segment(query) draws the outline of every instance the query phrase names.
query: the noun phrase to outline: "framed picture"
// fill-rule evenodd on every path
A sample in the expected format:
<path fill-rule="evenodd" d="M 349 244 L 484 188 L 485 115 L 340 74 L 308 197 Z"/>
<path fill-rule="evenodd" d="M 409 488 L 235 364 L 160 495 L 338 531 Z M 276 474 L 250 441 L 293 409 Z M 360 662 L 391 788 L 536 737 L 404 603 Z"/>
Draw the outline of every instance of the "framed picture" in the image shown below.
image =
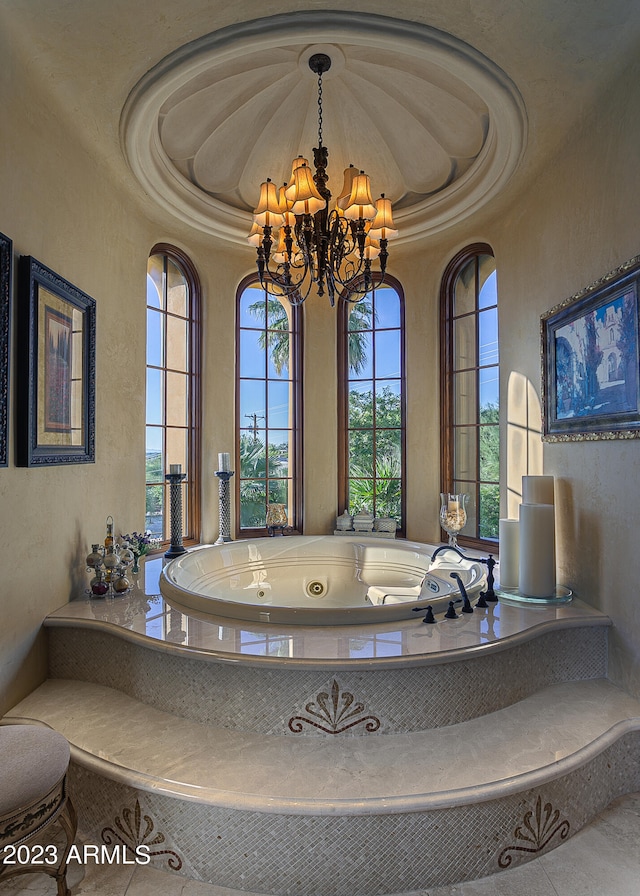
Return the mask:
<path fill-rule="evenodd" d="M 640 437 L 640 381 L 639 328 L 640 260 L 638 256 L 548 312 L 541 320 L 542 355 L 543 439 L 547 441 L 634 438 Z"/>
<path fill-rule="evenodd" d="M 6 467 L 8 463 L 8 418 L 9 396 L 9 363 L 11 287 L 12 257 L 12 241 L 0 232 L 0 467 Z"/>
<path fill-rule="evenodd" d="M 18 356 L 16 394 L 17 407 L 16 426 L 16 461 L 19 466 L 44 466 L 61 464 L 92 463 L 95 459 L 95 301 L 90 297 L 30 256 L 20 258 L 17 349 Z"/>

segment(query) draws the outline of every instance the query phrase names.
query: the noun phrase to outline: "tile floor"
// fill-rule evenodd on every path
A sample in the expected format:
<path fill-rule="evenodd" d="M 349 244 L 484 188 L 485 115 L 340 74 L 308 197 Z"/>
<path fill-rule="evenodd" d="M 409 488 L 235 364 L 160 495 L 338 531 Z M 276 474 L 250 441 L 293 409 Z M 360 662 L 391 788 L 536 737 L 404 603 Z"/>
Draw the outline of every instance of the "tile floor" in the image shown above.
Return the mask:
<path fill-rule="evenodd" d="M 555 850 L 525 865 L 489 878 L 441 888 L 422 890 L 410 896 L 636 896 L 640 891 L 640 792 L 624 796 L 615 801 L 591 824 Z M 85 869 L 71 868 L 68 876 L 72 896 L 248 896 L 234 890 L 188 880 L 178 875 L 146 867 L 88 865 Z M 46 876 L 29 874 L 0 883 L 0 896 L 55 896 L 56 888 L 54 881 Z M 308 896 L 302 892 L 291 896 Z"/>

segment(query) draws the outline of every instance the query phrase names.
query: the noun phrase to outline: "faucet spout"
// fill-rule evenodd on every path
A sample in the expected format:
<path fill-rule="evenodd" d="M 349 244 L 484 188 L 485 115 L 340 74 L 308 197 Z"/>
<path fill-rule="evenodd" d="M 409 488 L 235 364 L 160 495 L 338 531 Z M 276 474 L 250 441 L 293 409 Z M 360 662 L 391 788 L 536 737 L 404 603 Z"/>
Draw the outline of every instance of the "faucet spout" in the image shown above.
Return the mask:
<path fill-rule="evenodd" d="M 440 553 L 446 551 L 453 551 L 458 554 L 461 558 L 466 559 L 465 555 L 456 547 L 449 545 L 441 545 L 434 551 L 431 557 L 431 562 L 433 562 Z"/>

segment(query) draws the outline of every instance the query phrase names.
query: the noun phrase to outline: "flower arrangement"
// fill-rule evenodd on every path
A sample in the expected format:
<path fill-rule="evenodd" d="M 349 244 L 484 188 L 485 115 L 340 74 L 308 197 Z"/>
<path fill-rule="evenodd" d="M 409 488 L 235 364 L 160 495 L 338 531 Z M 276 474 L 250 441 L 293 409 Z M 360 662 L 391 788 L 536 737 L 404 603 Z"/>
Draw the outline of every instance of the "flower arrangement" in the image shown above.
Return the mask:
<path fill-rule="evenodd" d="M 158 538 L 152 536 L 150 530 L 143 533 L 134 532 L 130 534 L 125 534 L 121 536 L 122 544 L 126 543 L 132 551 L 140 557 L 145 555 L 155 548 L 159 547 L 160 541 Z"/>

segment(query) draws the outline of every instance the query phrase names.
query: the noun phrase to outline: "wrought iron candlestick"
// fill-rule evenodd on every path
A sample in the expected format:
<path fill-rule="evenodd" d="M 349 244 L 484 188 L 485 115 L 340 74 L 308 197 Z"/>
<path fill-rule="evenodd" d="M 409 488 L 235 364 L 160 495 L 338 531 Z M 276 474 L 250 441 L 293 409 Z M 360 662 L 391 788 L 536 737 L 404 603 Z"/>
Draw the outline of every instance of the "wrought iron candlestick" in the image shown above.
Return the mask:
<path fill-rule="evenodd" d="M 186 551 L 183 545 L 183 541 L 182 530 L 183 526 L 182 519 L 182 488 L 181 483 L 186 477 L 186 473 L 172 471 L 164 476 L 170 485 L 170 515 L 171 543 L 170 547 L 164 554 L 165 558 L 171 559 L 180 555 Z"/>
<path fill-rule="evenodd" d="M 225 470 L 219 470 L 214 473 L 219 478 L 219 536 L 215 543 L 216 545 L 226 543 L 232 541 L 230 532 L 231 524 L 229 482 L 235 471 Z"/>

